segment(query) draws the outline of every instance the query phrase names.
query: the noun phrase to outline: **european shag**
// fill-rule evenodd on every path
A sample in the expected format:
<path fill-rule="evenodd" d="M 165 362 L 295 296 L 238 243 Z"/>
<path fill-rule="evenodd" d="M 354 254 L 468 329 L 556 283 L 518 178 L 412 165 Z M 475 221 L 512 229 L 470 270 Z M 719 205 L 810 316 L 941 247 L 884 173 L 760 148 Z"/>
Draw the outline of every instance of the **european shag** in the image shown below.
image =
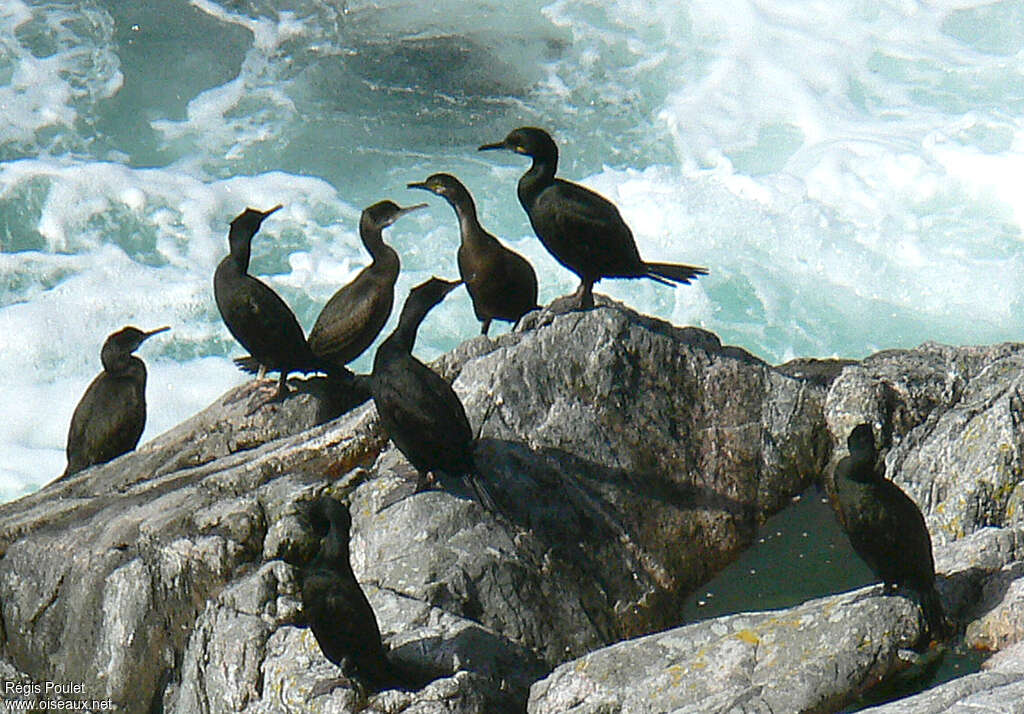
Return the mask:
<path fill-rule="evenodd" d="M 310 508 L 310 520 L 320 540 L 319 549 L 314 558 L 301 570 L 300 581 L 303 613 L 325 657 L 341 669 L 344 676 L 373 691 L 401 687 L 397 674 L 386 657 L 376 616 L 366 596 L 355 577 L 350 562 L 350 540 L 351 516 L 347 506 L 333 498 L 324 495 Z"/>
<path fill-rule="evenodd" d="M 310 348 L 318 358 L 341 367 L 354 360 L 368 348 L 383 328 L 391 314 L 394 298 L 394 288 L 400 269 L 399 255 L 383 241 L 383 230 L 403 216 L 428 205 L 420 204 L 403 208 L 390 201 L 380 201 L 362 211 L 359 227 L 360 236 L 373 261 L 350 282 L 338 290 L 327 303 L 318 317 L 308 339 Z"/>
<path fill-rule="evenodd" d="M 248 208 L 231 222 L 229 237 L 230 252 L 217 267 L 214 278 L 215 299 L 224 322 L 233 336 L 251 355 L 251 360 L 236 360 L 241 364 L 252 360 L 268 371 L 280 371 L 280 380 L 274 399 L 281 399 L 288 393 L 287 376 L 292 371 L 309 372 L 320 371 L 324 368 L 310 349 L 302 329 L 291 309 L 270 287 L 248 273 L 252 239 L 266 218 L 283 206 L 279 205 L 265 212 Z"/>
<path fill-rule="evenodd" d="M 480 225 L 474 201 L 466 187 L 454 176 L 442 172 L 430 176 L 424 182 L 409 183 L 407 187 L 426 190 L 446 199 L 454 210 L 459 221 L 461 241 L 457 256 L 460 275 L 469 292 L 477 319 L 482 323 L 481 333 L 487 335 L 492 319 L 515 323 L 526 313 L 537 308 L 537 277 L 530 263 L 520 255 L 504 246 Z"/>
<path fill-rule="evenodd" d="M 935 587 L 935 575 L 931 541 L 923 515 L 917 505 L 897 486 L 884 476 L 884 464 L 879 464 L 871 424 L 863 423 L 854 428 L 848 437 L 849 454 L 838 463 L 835 472 L 835 484 L 840 523 L 847 534 L 854 549 L 891 593 L 902 585 L 918 594 L 931 637 L 941 639 L 947 630 L 941 602 Z"/>
<path fill-rule="evenodd" d="M 564 266 L 580 277 L 581 283 L 574 296 L 582 309 L 593 307 L 593 284 L 603 278 L 648 278 L 664 284 L 687 283 L 708 272 L 706 268 L 680 264 L 644 262 L 640 256 L 631 232 L 612 203 L 598 194 L 582 186 L 555 177 L 559 150 L 550 135 L 541 128 L 523 127 L 514 130 L 502 141 L 481 146 L 479 150 L 504 149 L 532 157 L 533 162 L 530 168 L 518 181 L 518 196 L 535 232 L 547 250 Z"/>
<path fill-rule="evenodd" d="M 131 354 L 149 337 L 170 329 L 166 327 L 147 332 L 128 326 L 108 336 L 101 349 L 101 361 L 104 369 L 91 383 L 74 411 L 69 430 L 66 450 L 68 465 L 61 479 L 93 465 L 107 462 L 135 448 L 143 432 L 146 420 L 145 388 L 147 379 L 147 372 L 143 361 Z"/>
<path fill-rule="evenodd" d="M 412 289 L 403 306 L 397 327 L 379 347 L 375 355 L 370 382 L 370 387 L 382 425 L 396 446 L 419 473 L 421 485 L 426 483 L 431 472 L 438 471 L 454 477 L 464 477 L 481 503 L 488 511 L 497 511 L 494 502 L 477 478 L 473 454 L 474 436 L 461 401 L 447 382 L 412 355 L 417 330 L 427 313 L 462 281 L 445 281 L 435 277 Z"/>

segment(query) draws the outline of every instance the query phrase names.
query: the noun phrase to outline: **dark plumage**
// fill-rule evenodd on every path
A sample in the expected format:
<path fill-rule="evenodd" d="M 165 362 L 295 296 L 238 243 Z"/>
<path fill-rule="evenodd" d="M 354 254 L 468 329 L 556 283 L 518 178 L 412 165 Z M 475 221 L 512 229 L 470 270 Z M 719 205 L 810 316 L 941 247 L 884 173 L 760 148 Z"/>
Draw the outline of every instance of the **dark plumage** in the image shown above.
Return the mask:
<path fill-rule="evenodd" d="M 603 278 L 648 278 L 664 284 L 687 283 L 699 276 L 707 274 L 707 269 L 690 265 L 644 262 L 639 255 L 632 233 L 613 204 L 602 196 L 582 186 L 555 177 L 559 152 L 551 136 L 544 130 L 532 127 L 514 129 L 503 141 L 481 146 L 480 150 L 504 149 L 532 157 L 534 163 L 518 182 L 518 196 L 535 232 L 547 250 L 564 266 L 580 277 L 581 283 L 575 294 L 581 308 L 593 307 L 593 284 Z"/>
<path fill-rule="evenodd" d="M 104 369 L 91 383 L 74 411 L 69 430 L 66 450 L 68 465 L 61 478 L 67 477 L 89 466 L 106 462 L 135 448 L 143 432 L 146 420 L 145 390 L 147 374 L 143 361 L 132 354 L 145 339 L 171 328 L 163 327 L 146 333 L 130 325 L 108 336 L 101 350 L 101 361 Z"/>
<path fill-rule="evenodd" d="M 300 577 L 303 613 L 325 657 L 341 669 L 346 678 L 354 678 L 362 685 L 374 691 L 401 686 L 391 663 L 387 660 L 375 614 L 351 568 L 349 547 L 351 516 L 347 507 L 333 498 L 324 496 L 314 503 L 310 511 L 310 520 L 320 540 L 319 550 L 313 559 L 302 569 Z"/>
<path fill-rule="evenodd" d="M 945 618 L 935 584 L 934 564 L 930 537 L 920 509 L 902 490 L 884 476 L 884 465 L 876 463 L 877 456 L 871 424 L 864 423 L 854 428 L 848 438 L 849 455 L 841 460 L 835 469 L 835 485 L 839 519 L 854 549 L 890 592 L 902 586 L 917 593 L 932 637 L 942 638 L 946 630 Z"/>
<path fill-rule="evenodd" d="M 302 329 L 291 309 L 270 287 L 247 273 L 250 257 L 251 241 L 265 219 L 282 207 L 278 205 L 266 212 L 248 208 L 231 222 L 229 237 L 230 252 L 217 267 L 214 278 L 214 292 L 217 305 L 226 326 L 238 342 L 250 353 L 252 360 L 270 371 L 281 371 L 276 398 L 282 398 L 288 393 L 287 376 L 292 371 L 310 372 L 323 370 L 323 366 L 316 358 L 310 349 Z"/>
<path fill-rule="evenodd" d="M 409 183 L 407 187 L 427 190 L 446 199 L 454 210 L 459 221 L 461 241 L 457 256 L 460 275 L 469 292 L 477 319 L 482 323 L 481 333 L 487 335 L 492 319 L 516 322 L 526 313 L 537 308 L 538 291 L 536 274 L 528 261 L 517 253 L 505 247 L 492 235 L 483 229 L 479 222 L 474 201 L 466 187 L 456 178 L 448 174 L 440 173 L 429 176 L 424 182 Z"/>
<path fill-rule="evenodd" d="M 421 204 L 403 208 L 390 201 L 380 201 L 362 211 L 359 227 L 360 238 L 374 260 L 350 282 L 335 293 L 322 310 L 309 336 L 309 344 L 315 356 L 342 367 L 354 360 L 368 348 L 383 328 L 391 314 L 394 297 L 394 286 L 399 273 L 400 265 L 398 254 L 383 242 L 383 229 L 391 225 L 402 216 L 426 206 Z"/>
<path fill-rule="evenodd" d="M 376 352 L 369 386 L 382 424 L 396 446 L 419 472 L 423 483 L 430 472 L 440 471 L 451 476 L 461 476 L 468 481 L 482 505 L 490 511 L 496 510 L 493 501 L 476 478 L 473 454 L 474 437 L 461 401 L 448 383 L 411 354 L 418 328 L 427 313 L 462 281 L 444 281 L 435 277 L 413 288 L 403 306 L 398 325 Z"/>

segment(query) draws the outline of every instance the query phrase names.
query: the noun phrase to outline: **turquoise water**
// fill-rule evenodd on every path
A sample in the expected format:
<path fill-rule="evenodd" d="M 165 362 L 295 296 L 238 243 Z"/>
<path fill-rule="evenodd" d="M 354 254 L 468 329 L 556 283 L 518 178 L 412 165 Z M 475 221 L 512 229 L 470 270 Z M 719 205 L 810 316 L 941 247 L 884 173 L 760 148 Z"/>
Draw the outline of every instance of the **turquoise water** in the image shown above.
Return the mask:
<path fill-rule="evenodd" d="M 252 268 L 288 300 L 308 330 L 325 300 L 367 262 L 355 231 L 359 211 L 374 200 L 421 201 L 405 184 L 442 169 L 459 175 L 476 195 L 484 224 L 537 266 L 543 301 L 573 290 L 576 280 L 542 251 L 514 197 L 514 183 L 526 166 L 521 157 L 475 151 L 524 123 L 548 127 L 562 146 L 561 172 L 616 201 L 646 258 L 707 265 L 712 275 L 675 290 L 647 282 L 605 281 L 598 288 L 652 315 L 709 329 L 773 362 L 797 356 L 862 356 L 878 349 L 938 340 L 961 344 L 1013 340 L 1023 333 L 1020 233 L 1024 210 L 1017 179 L 1022 172 L 1024 3 L 862 1 L 846 3 L 726 0 L 603 3 L 581 0 L 516 3 L 441 0 L 434 3 L 303 0 L 6 0 L 0 7 L 0 396 L 0 500 L 31 491 L 63 471 L 66 430 L 74 405 L 98 369 L 103 337 L 126 324 L 173 327 L 140 350 L 150 369 L 150 418 L 144 440 L 176 424 L 243 379 L 228 361 L 241 353 L 218 318 L 210 278 L 226 247 L 226 223 L 247 205 L 264 208 L 283 203 L 255 241 Z M 457 231 L 449 206 L 431 198 L 431 209 L 402 220 L 389 234 L 405 265 L 398 294 L 430 274 L 454 276 Z M 430 358 L 478 332 L 466 295 L 460 291 L 424 324 L 417 352 Z"/>

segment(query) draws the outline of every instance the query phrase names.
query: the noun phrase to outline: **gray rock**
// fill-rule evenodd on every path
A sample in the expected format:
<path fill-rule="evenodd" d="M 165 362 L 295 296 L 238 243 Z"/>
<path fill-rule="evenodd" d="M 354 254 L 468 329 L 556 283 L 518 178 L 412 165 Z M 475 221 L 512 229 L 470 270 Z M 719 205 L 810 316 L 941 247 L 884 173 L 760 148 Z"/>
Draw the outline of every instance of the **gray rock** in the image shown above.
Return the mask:
<path fill-rule="evenodd" d="M 880 597 L 871 589 L 814 601 L 787 611 L 738 615 L 680 629 L 682 599 L 749 545 L 758 524 L 821 476 L 850 424 L 868 417 L 880 426 L 892 471 L 945 534 L 937 551 L 943 600 L 979 645 L 1007 648 L 1020 640 L 1020 580 L 1024 541 L 1020 527 L 1018 393 L 1021 347 L 945 348 L 883 353 L 854 366 L 840 361 L 799 361 L 777 369 L 699 329 L 674 327 L 600 300 L 601 306 L 589 312 L 535 311 L 513 333 L 469 340 L 436 363 L 458 391 L 478 434 L 477 469 L 505 513 L 499 518 L 480 509 L 459 481 L 413 495 L 407 462 L 387 444 L 371 404 L 332 419 L 359 396 L 330 393 L 324 380 L 295 381 L 299 394 L 249 414 L 260 385 L 244 384 L 192 419 L 134 452 L 0 507 L 0 671 L 13 682 L 79 681 L 90 698 L 110 699 L 127 711 L 206 712 L 521 712 L 528 701 L 534 711 L 709 711 L 810 708 L 826 711 L 913 659 L 901 652 L 919 633 L 918 609 L 904 597 Z M 320 686 L 338 675 L 303 624 L 294 571 L 315 549 L 304 506 L 326 490 L 349 503 L 353 514 L 352 566 L 374 606 L 391 658 L 433 680 L 419 691 L 386 691 L 363 700 L 352 688 Z"/>
<path fill-rule="evenodd" d="M 986 661 L 984 671 L 956 679 L 917 695 L 880 706 L 861 710 L 865 714 L 976 714 L 981 711 L 990 714 L 1021 714 L 1024 710 L 1024 645 L 1018 645 Z"/>
<path fill-rule="evenodd" d="M 559 662 L 630 635 L 678 624 L 678 604 L 688 590 L 731 559 L 750 540 L 757 522 L 807 486 L 827 460 L 829 442 L 822 426 L 823 387 L 783 375 L 740 350 L 722 347 L 711 333 L 669 326 L 616 306 L 583 313 L 537 312 L 529 325 L 492 341 L 478 336 L 442 360 L 482 437 L 477 456 L 482 476 L 507 511 L 507 521 L 482 512 L 459 483 L 409 497 L 408 466 L 385 442 L 370 404 L 326 423 L 324 385 L 311 379 L 289 400 L 249 413 L 258 385 L 242 385 L 206 411 L 135 452 L 0 507 L 0 604 L 4 657 L 12 667 L 38 682 L 56 676 L 85 683 L 87 694 L 135 711 L 277 711 L 288 709 L 341 712 L 368 705 L 382 711 L 522 711 L 530 684 Z M 315 697 L 316 682 L 337 673 L 319 652 L 298 613 L 292 564 L 304 562 L 315 547 L 301 506 L 327 488 L 353 505 L 353 566 L 376 608 L 391 655 L 438 678 L 422 692 L 385 692 L 363 703 L 344 687 Z"/>
<path fill-rule="evenodd" d="M 858 365 L 846 367 L 830 388 L 825 415 L 839 451 L 852 427 L 863 420 L 873 422 L 884 448 L 891 448 L 886 457 L 887 475 L 909 494 L 924 511 L 934 543 L 963 537 L 986 526 L 1017 527 L 1024 525 L 1024 354 L 1024 345 L 1016 344 L 957 348 L 928 343 L 915 350 L 894 350 L 873 355 Z"/>
<path fill-rule="evenodd" d="M 815 601 L 787 610 L 736 615 L 711 620 L 617 644 L 562 665 L 530 690 L 529 714 L 610 714 L 614 712 L 765 712 L 826 710 L 901 666 L 901 650 L 913 644 L 922 628 L 917 608 L 906 598 L 877 596 L 881 588 L 870 588 Z"/>

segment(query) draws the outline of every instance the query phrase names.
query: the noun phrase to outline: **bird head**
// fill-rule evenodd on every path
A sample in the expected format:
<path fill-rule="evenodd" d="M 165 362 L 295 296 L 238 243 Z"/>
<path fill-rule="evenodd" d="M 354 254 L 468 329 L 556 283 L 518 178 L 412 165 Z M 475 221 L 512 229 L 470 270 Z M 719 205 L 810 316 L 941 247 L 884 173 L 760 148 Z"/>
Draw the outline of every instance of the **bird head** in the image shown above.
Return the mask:
<path fill-rule="evenodd" d="M 557 147 L 551 136 L 545 130 L 534 127 L 520 127 L 510 132 L 503 141 L 479 146 L 479 151 L 503 149 L 535 158 L 550 159 L 557 159 Z"/>
<path fill-rule="evenodd" d="M 406 207 L 401 207 L 389 200 L 385 200 L 376 203 L 365 209 L 361 217 L 361 223 L 380 230 L 391 225 L 403 216 L 428 206 L 424 203 L 418 204 Z"/>

